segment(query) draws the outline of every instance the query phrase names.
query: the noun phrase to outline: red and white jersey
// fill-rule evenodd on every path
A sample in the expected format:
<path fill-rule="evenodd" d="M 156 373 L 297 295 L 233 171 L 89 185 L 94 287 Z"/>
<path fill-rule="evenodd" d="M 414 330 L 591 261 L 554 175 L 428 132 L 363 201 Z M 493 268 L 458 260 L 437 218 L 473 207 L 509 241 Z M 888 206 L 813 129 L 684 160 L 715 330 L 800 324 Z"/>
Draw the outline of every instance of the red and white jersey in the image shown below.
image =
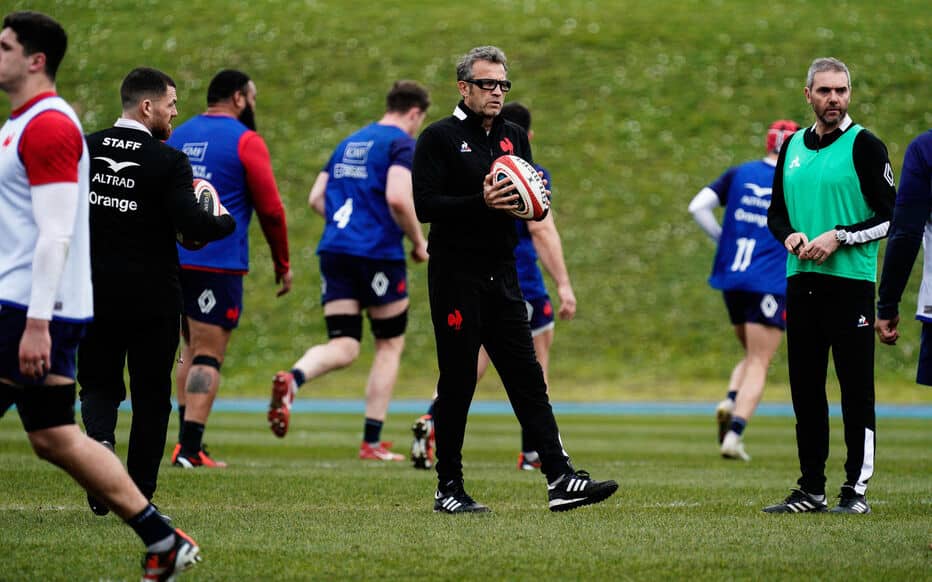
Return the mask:
<path fill-rule="evenodd" d="M 53 92 L 47 92 L 37 96 L 13 112 L 8 120 L 0 129 L 0 304 L 28 309 L 32 284 L 32 265 L 39 231 L 34 216 L 31 187 L 60 183 L 77 183 L 79 197 L 73 233 L 52 312 L 52 318 L 70 321 L 87 321 L 93 317 L 93 299 L 91 279 L 89 220 L 89 157 L 80 122 L 72 108 Z"/>

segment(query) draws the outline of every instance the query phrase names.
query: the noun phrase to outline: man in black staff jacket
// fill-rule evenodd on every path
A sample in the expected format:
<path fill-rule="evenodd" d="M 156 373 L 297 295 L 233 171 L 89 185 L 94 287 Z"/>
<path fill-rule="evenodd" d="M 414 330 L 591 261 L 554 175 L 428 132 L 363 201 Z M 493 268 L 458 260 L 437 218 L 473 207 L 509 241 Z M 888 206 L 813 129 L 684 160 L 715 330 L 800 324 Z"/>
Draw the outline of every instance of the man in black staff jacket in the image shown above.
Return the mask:
<path fill-rule="evenodd" d="M 440 373 L 434 410 L 438 463 L 438 489 L 435 494 L 434 511 L 446 513 L 487 512 L 489 508 L 474 501 L 464 490 L 461 454 L 469 407 L 475 390 L 479 346 L 484 345 L 502 380 L 519 422 L 534 438 L 548 483 L 549 509 L 557 512 L 602 501 L 617 491 L 617 482 L 591 480 L 587 472 L 574 470 L 563 447 L 547 393 L 542 371 L 535 356 L 524 300 L 518 285 L 513 250 L 517 241 L 513 216 L 506 211 L 518 199 L 510 182 L 493 183 L 490 168 L 495 158 L 508 153 L 533 161 L 525 130 L 499 116 L 506 92 L 510 91 L 505 54 L 494 46 L 472 48 L 457 64 L 457 85 L 463 98 L 450 116 L 429 126 L 418 139 L 413 164 L 415 209 L 421 222 L 431 223 L 429 238 L 429 295 Z"/>
<path fill-rule="evenodd" d="M 127 459 L 128 473 L 149 500 L 155 493 L 160 460 L 163 454 L 171 405 L 171 375 L 179 339 L 182 303 L 176 237 L 179 232 L 190 240 L 211 241 L 231 234 L 236 221 L 226 213 L 216 217 L 203 211 L 194 199 L 192 170 L 186 155 L 162 143 L 171 134 L 171 122 L 177 114 L 175 82 L 166 74 L 151 68 L 134 68 L 120 86 L 123 112 L 113 127 L 86 137 L 91 158 L 90 199 L 91 255 L 95 318 L 78 349 L 78 370 L 82 416 L 88 436 L 114 447 L 118 405 L 125 399 L 124 362 L 128 363 L 133 413 Z M 90 508 L 99 516 L 108 513 L 107 507 L 89 495 Z"/>

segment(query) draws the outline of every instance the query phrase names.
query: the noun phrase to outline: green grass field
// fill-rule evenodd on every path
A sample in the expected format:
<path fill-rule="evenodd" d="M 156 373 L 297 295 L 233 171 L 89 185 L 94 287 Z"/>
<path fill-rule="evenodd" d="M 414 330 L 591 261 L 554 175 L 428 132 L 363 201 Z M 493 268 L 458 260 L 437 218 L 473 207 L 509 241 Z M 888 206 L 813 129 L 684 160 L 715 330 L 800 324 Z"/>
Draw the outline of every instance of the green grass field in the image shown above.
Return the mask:
<path fill-rule="evenodd" d="M 475 497 L 493 508 L 491 516 L 448 516 L 431 513 L 435 474 L 411 469 L 407 463 L 377 464 L 355 460 L 361 420 L 355 415 L 298 415 L 284 441 L 272 437 L 261 414 L 224 413 L 213 416 L 208 439 L 217 456 L 230 462 L 229 469 L 185 471 L 164 466 L 155 502 L 202 545 L 205 561 L 185 578 L 192 580 L 404 580 L 694 579 L 703 580 L 929 580 L 930 574 L 932 441 L 926 420 L 879 419 L 877 469 L 868 494 L 875 513 L 867 516 L 806 515 L 769 516 L 759 508 L 784 497 L 798 474 L 791 418 L 755 418 L 745 440 L 754 460 L 746 464 L 718 458 L 712 420 L 704 417 L 565 416 L 560 427 L 577 466 L 620 483 L 620 491 L 605 503 L 563 514 L 549 513 L 542 476 L 516 471 L 517 423 L 509 416 L 472 416 L 465 449 L 467 489 Z M 14 413 L 0 420 L 0 540 L 6 554 L 0 580 L 126 580 L 138 577 L 139 541 L 116 517 L 97 518 L 88 511 L 81 490 L 59 471 L 33 458 Z M 835 421 L 827 476 L 831 490 L 844 478 L 840 422 Z M 408 442 L 407 419 L 395 415 L 386 436 L 404 448 Z M 121 438 L 125 439 L 127 416 L 121 415 Z"/>
<path fill-rule="evenodd" d="M 257 124 L 268 143 L 288 216 L 295 282 L 292 294 L 276 300 L 268 252 L 257 226 L 253 228 L 252 274 L 247 278 L 244 314 L 224 365 L 224 396 L 263 396 L 273 372 L 291 365 L 308 346 L 326 339 L 319 302 L 320 281 L 314 251 L 323 222 L 305 204 L 310 185 L 340 138 L 382 114 L 384 94 L 396 78 L 418 79 L 432 91 L 428 123 L 449 114 L 458 97 L 454 82 L 454 61 L 472 46 L 492 43 L 506 50 L 515 87 L 507 99 L 524 102 L 534 111 L 535 158 L 553 172 L 556 216 L 579 303 L 578 319 L 558 325 L 551 377 L 567 398 L 710 398 L 693 387 L 716 382 L 715 398 L 738 353 L 721 299 L 705 282 L 715 249 L 685 211 L 691 197 L 731 165 L 762 156 L 767 123 L 777 118 L 812 119 L 801 92 L 807 67 L 815 56 L 835 55 L 850 64 L 853 77 L 851 116 L 886 141 L 897 174 L 909 139 L 931 125 L 929 72 L 932 68 L 932 12 L 922 0 L 887 2 L 852 0 L 826 7 L 809 1 L 748 2 L 744 0 L 477 0 L 465 3 L 406 0 L 348 3 L 337 0 L 223 2 L 219 0 L 188 0 L 180 6 L 130 0 L 12 0 L 4 8 L 30 7 L 55 15 L 67 28 L 71 44 L 57 81 L 60 93 L 76 105 L 87 132 L 107 127 L 119 114 L 118 84 L 131 67 L 146 65 L 162 68 L 178 80 L 180 123 L 203 110 L 208 79 L 222 67 L 239 67 L 252 74 L 259 88 Z M 436 379 L 434 343 L 426 302 L 426 268 L 410 268 L 411 318 L 399 387 L 417 398 L 427 398 Z M 896 348 L 878 348 L 878 396 L 882 401 L 931 402 L 932 392 L 913 386 L 919 327 L 907 318 L 915 303 L 916 275 L 903 302 L 903 337 Z M 368 331 L 359 365 L 318 385 L 322 395 L 361 396 L 371 346 Z M 771 373 L 774 384 L 786 382 L 785 350 L 780 348 Z"/>

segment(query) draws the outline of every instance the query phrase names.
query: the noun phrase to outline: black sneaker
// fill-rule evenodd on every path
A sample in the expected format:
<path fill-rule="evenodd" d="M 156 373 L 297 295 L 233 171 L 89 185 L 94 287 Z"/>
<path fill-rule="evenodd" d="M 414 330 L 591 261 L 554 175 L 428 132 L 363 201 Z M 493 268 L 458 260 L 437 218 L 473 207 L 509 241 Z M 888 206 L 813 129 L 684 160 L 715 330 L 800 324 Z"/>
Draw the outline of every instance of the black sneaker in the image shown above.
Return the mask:
<path fill-rule="evenodd" d="M 146 554 L 142 561 L 143 573 L 142 582 L 153 581 L 174 581 L 179 573 L 192 567 L 202 559 L 199 548 L 195 541 L 179 529 L 175 529 L 175 543 L 168 551 L 155 553 L 151 552 Z"/>
<path fill-rule="evenodd" d="M 840 492 L 838 505 L 830 510 L 831 513 L 860 514 L 867 514 L 871 513 L 871 509 L 864 495 L 857 494 L 853 488 L 847 486 L 843 486 Z"/>
<path fill-rule="evenodd" d="M 768 513 L 794 513 L 817 512 L 824 512 L 828 509 L 825 500 L 820 500 L 800 489 L 792 489 L 791 493 L 783 502 L 765 507 L 762 511 Z"/>
<path fill-rule="evenodd" d="M 88 493 L 87 496 L 87 502 L 92 512 L 96 515 L 101 516 L 107 516 L 110 512 L 109 507 L 96 497 Z M 101 445 L 113 452 L 116 452 L 113 444 L 107 441 L 99 441 Z"/>
<path fill-rule="evenodd" d="M 574 473 L 564 474 L 551 484 L 548 484 L 549 510 L 554 511 L 565 511 L 583 506 L 602 502 L 616 492 L 619 486 L 614 480 L 600 481 L 592 480 L 588 472 L 581 470 Z"/>
<path fill-rule="evenodd" d="M 478 503 L 465 492 L 462 481 L 457 483 L 450 483 L 445 491 L 437 490 L 435 494 L 434 512 L 441 513 L 455 514 L 464 513 L 486 513 L 491 511 L 490 508 L 482 504 Z"/>

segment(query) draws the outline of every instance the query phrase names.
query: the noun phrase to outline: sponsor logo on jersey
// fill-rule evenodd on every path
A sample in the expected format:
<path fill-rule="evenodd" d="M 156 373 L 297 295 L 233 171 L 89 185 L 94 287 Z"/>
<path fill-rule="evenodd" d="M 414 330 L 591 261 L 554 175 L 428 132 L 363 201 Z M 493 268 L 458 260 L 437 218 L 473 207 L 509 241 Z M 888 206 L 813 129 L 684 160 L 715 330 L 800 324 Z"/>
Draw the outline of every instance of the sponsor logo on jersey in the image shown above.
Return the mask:
<path fill-rule="evenodd" d="M 366 165 L 369 153 L 375 141 L 370 140 L 363 142 L 348 142 L 344 149 L 341 162 L 334 164 L 333 178 L 350 178 L 364 180 L 368 178 L 368 173 Z"/>
<path fill-rule="evenodd" d="M 888 161 L 885 165 L 883 174 L 884 178 L 891 187 L 894 186 L 895 180 L 893 171 L 889 162 Z"/>
<path fill-rule="evenodd" d="M 89 191 L 89 203 L 96 206 L 114 208 L 122 213 L 133 212 L 138 209 L 138 203 L 134 200 L 130 200 L 122 198 L 100 195 L 93 191 Z"/>
<path fill-rule="evenodd" d="M 91 180 L 92 183 L 99 183 L 104 185 L 115 186 L 129 189 L 133 189 L 135 185 L 134 179 L 130 178 L 125 178 L 113 175 L 97 173 L 95 173 Z"/>
<path fill-rule="evenodd" d="M 182 145 L 181 150 L 184 153 L 188 156 L 191 162 L 203 162 L 208 148 L 208 142 L 189 142 Z"/>
<path fill-rule="evenodd" d="M 801 166 L 798 154 L 791 162 L 789 166 L 790 169 L 798 168 Z"/>
<path fill-rule="evenodd" d="M 735 220 L 748 223 L 755 224 L 760 227 L 767 227 L 767 214 L 760 214 L 746 211 L 741 208 L 735 209 L 734 216 Z"/>
<path fill-rule="evenodd" d="M 754 196 L 759 197 L 767 196 L 772 194 L 772 187 L 762 187 L 756 184 L 747 182 L 743 186 L 751 191 Z"/>
<path fill-rule="evenodd" d="M 110 158 L 102 156 L 98 156 L 93 158 L 95 160 L 100 160 L 106 163 L 111 171 L 114 173 L 118 173 L 122 170 L 129 167 L 140 166 L 138 163 L 130 161 L 122 162 L 118 162 Z"/>
<path fill-rule="evenodd" d="M 3 139 L 2 143 L 2 147 L 7 147 L 12 143 L 13 139 L 13 134 L 9 134 Z"/>

